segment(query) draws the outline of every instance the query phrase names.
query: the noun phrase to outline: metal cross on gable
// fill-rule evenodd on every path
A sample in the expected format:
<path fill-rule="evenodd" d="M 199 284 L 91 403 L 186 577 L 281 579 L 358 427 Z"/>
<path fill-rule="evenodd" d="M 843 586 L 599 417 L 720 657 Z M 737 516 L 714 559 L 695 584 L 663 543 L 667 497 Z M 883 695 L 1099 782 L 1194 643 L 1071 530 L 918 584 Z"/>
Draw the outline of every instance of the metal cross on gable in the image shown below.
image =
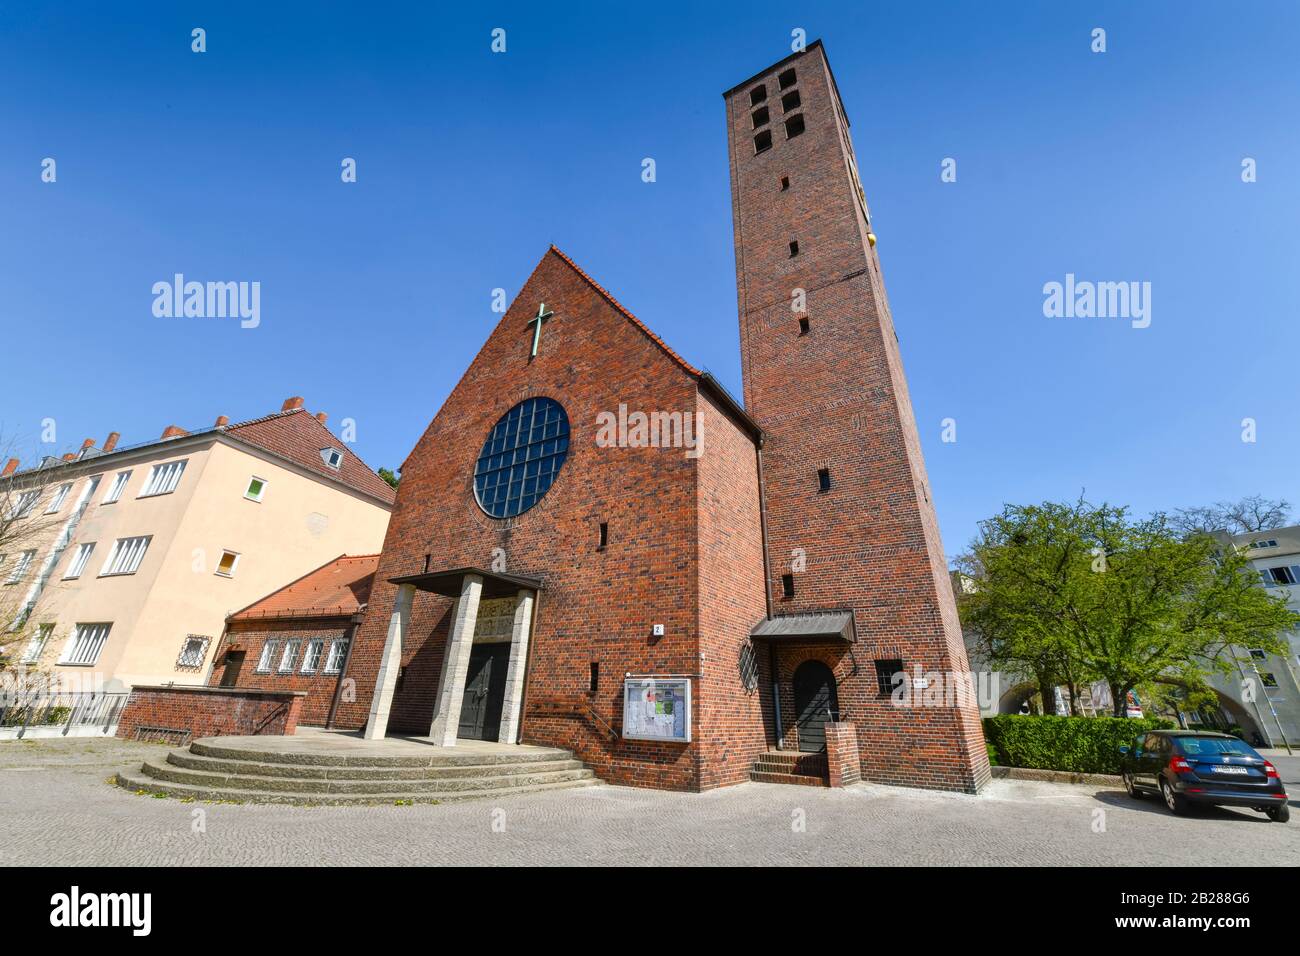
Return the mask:
<path fill-rule="evenodd" d="M 537 315 L 531 319 L 525 324 L 534 326 L 532 345 L 530 355 L 530 361 L 537 356 L 540 344 L 542 324 L 555 314 L 546 310 L 545 303 L 540 303 Z"/>

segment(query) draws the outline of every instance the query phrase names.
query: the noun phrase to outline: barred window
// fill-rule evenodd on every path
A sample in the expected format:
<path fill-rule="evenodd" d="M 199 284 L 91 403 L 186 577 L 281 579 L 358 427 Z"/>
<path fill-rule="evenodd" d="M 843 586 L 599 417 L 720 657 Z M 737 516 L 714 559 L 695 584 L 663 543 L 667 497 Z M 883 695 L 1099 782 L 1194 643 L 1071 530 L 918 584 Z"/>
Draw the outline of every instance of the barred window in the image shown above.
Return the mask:
<path fill-rule="evenodd" d="M 188 635 L 183 642 L 181 651 L 177 661 L 177 667 L 194 669 L 202 666 L 210 641 L 210 637 L 198 635 Z"/>
<path fill-rule="evenodd" d="M 72 487 L 73 482 L 68 482 L 63 484 L 57 489 L 45 511 L 45 514 L 53 514 L 58 512 L 66 499 L 69 492 Z"/>
<path fill-rule="evenodd" d="M 116 473 L 114 480 L 102 502 L 104 504 L 113 503 L 119 500 L 132 473 L 131 469 Z"/>
<path fill-rule="evenodd" d="M 878 689 L 881 696 L 891 696 L 894 688 L 896 675 L 904 673 L 904 667 L 902 659 L 882 659 L 874 661 L 875 665 Z"/>
<path fill-rule="evenodd" d="M 139 497 L 153 496 L 169 493 L 175 490 L 183 473 L 187 460 L 183 459 L 153 466 L 146 480 L 144 488 Z"/>
<path fill-rule="evenodd" d="M 100 654 L 107 640 L 111 627 L 111 623 L 78 623 L 59 663 L 74 665 L 84 665 L 93 664 Z"/>
<path fill-rule="evenodd" d="M 152 536 L 140 536 L 118 539 L 102 571 L 101 576 L 133 574 L 137 571 L 148 548 Z"/>
<path fill-rule="evenodd" d="M 80 544 L 64 576 L 65 580 L 80 578 L 95 547 L 95 541 Z"/>
<path fill-rule="evenodd" d="M 39 491 L 28 491 L 21 494 L 11 508 L 8 517 L 12 519 L 22 518 L 28 516 L 31 512 L 35 505 L 39 496 Z"/>
<path fill-rule="evenodd" d="M 36 554 L 36 550 L 27 550 L 18 555 L 15 565 L 9 575 L 5 580 L 5 584 L 14 584 L 19 582 L 25 575 L 30 568 L 34 560 Z"/>
<path fill-rule="evenodd" d="M 49 623 L 39 625 L 31 637 L 21 659 L 22 663 L 34 663 L 38 662 L 53 631 L 54 625 Z"/>

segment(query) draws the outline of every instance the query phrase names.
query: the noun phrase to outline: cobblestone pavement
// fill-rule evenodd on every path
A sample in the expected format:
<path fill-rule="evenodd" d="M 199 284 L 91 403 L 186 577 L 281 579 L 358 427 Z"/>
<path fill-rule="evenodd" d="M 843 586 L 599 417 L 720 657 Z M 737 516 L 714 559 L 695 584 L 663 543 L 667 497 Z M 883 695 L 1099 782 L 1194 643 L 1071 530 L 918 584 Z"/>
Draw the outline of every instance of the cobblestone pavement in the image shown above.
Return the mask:
<path fill-rule="evenodd" d="M 105 782 L 114 773 L 166 748 L 118 740 L 0 741 L 0 858 L 8 865 L 274 865 L 598 864 L 935 865 L 1038 863 L 1068 865 L 1300 865 L 1300 821 L 1280 825 L 1249 811 L 1205 809 L 1190 817 L 1174 817 L 1154 800 L 1132 801 L 1119 789 L 996 780 L 979 797 L 867 785 L 837 791 L 751 783 L 699 795 L 601 787 L 445 805 L 314 808 L 194 803 L 131 794 Z"/>

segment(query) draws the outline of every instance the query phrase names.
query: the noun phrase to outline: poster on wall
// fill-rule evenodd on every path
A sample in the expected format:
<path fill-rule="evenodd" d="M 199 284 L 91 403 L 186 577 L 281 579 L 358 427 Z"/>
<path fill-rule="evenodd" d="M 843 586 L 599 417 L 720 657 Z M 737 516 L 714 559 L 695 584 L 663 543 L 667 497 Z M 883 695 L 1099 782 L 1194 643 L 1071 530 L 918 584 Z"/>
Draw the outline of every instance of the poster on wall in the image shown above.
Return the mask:
<path fill-rule="evenodd" d="M 685 743 L 691 741 L 691 684 L 689 678 L 626 678 L 624 686 L 623 738 L 630 739 Z"/>

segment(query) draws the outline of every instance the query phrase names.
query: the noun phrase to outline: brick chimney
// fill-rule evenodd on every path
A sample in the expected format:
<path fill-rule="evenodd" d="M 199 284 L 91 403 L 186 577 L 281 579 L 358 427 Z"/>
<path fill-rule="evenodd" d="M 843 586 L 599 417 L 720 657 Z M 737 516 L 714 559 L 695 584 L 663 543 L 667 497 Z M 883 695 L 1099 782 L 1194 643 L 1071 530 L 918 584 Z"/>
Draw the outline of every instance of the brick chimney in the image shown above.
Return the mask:
<path fill-rule="evenodd" d="M 86 438 L 83 442 L 81 449 L 83 452 L 88 449 L 94 446 L 94 438 Z"/>
<path fill-rule="evenodd" d="M 7 477 L 16 471 L 20 463 L 19 459 L 15 458 L 9 458 L 1 472 L 0 470 L 0 477 Z"/>
<path fill-rule="evenodd" d="M 189 434 L 186 430 L 175 425 L 169 425 L 164 430 L 161 436 L 162 439 L 166 439 L 185 436 Z"/>
<path fill-rule="evenodd" d="M 323 425 L 327 422 L 327 413 L 323 412 L 318 412 L 315 416 L 316 420 Z"/>
<path fill-rule="evenodd" d="M 62 460 L 67 461 L 74 461 L 77 457 L 76 453 L 70 453 L 66 453 L 62 456 Z"/>
<path fill-rule="evenodd" d="M 229 420 L 228 416 L 221 415 L 216 418 L 215 425 L 217 427 L 223 427 L 229 424 Z"/>
<path fill-rule="evenodd" d="M 102 450 L 105 453 L 113 451 L 120 438 L 120 433 L 113 432 L 108 435 L 105 441 Z"/>
<path fill-rule="evenodd" d="M 285 412 L 303 408 L 304 404 L 304 399 L 300 396 L 294 396 L 285 400 L 282 406 L 281 412 Z"/>

